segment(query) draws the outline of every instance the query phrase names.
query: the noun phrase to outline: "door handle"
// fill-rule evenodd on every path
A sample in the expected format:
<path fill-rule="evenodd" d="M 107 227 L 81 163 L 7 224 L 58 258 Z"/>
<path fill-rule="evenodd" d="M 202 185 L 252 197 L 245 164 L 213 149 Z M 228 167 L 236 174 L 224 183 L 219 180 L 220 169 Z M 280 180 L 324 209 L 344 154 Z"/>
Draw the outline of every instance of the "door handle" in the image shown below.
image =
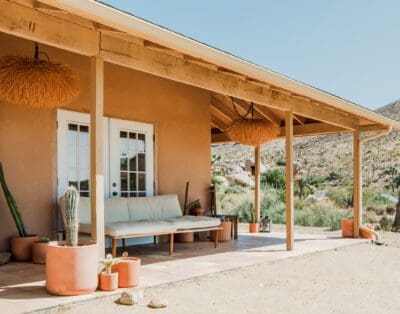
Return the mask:
<path fill-rule="evenodd" d="M 115 190 L 112 194 L 112 196 L 118 196 L 118 194 Z"/>

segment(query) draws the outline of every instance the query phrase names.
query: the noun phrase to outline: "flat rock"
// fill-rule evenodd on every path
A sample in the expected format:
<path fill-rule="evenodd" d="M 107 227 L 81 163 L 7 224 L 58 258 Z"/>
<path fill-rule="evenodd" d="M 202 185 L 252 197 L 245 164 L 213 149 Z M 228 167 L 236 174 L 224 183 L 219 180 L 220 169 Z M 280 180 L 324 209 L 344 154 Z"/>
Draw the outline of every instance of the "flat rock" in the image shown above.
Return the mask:
<path fill-rule="evenodd" d="M 11 253 L 9 252 L 1 252 L 0 255 L 0 265 L 3 265 L 8 263 L 11 257 Z"/>
<path fill-rule="evenodd" d="M 159 308 L 163 308 L 167 307 L 167 302 L 163 300 L 153 299 L 149 302 L 148 307 L 151 308 L 157 309 Z"/>
<path fill-rule="evenodd" d="M 123 291 L 120 296 L 119 301 L 120 304 L 129 305 L 134 305 L 135 303 L 135 299 L 132 293 L 127 291 Z"/>

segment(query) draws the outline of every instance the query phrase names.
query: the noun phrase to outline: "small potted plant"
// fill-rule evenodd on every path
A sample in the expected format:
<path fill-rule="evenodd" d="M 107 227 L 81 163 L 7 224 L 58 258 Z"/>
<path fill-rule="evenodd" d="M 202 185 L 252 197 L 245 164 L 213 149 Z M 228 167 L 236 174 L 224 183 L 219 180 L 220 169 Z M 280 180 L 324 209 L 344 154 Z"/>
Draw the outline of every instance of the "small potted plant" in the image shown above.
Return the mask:
<path fill-rule="evenodd" d="M 199 199 L 196 200 L 192 202 L 188 205 L 186 210 L 192 215 L 196 216 L 200 216 L 204 214 L 205 210 L 202 207 Z"/>
<path fill-rule="evenodd" d="M 66 233 L 66 241 L 54 241 L 49 243 L 47 248 L 46 265 L 46 290 L 52 294 L 59 295 L 78 295 L 90 293 L 96 290 L 98 283 L 98 271 L 99 251 L 97 243 L 93 241 L 78 241 L 78 228 L 79 230 L 78 216 L 79 194 L 75 187 L 71 186 L 66 191 L 64 197 L 62 207 L 62 211 Z"/>
<path fill-rule="evenodd" d="M 46 252 L 48 244 L 51 241 L 47 238 L 41 238 L 33 244 L 33 255 L 32 257 L 33 263 L 40 264 L 45 264 L 46 262 Z"/>
<path fill-rule="evenodd" d="M 99 262 L 103 265 L 103 269 L 100 275 L 100 289 L 106 291 L 113 291 L 117 289 L 118 287 L 118 272 L 114 272 L 112 271 L 112 267 L 115 261 L 113 258 L 112 254 L 107 254 L 105 259 L 103 259 Z"/>
<path fill-rule="evenodd" d="M 28 261 L 32 260 L 32 253 L 33 243 L 39 240 L 39 237 L 36 235 L 30 235 L 27 233 L 21 213 L 19 211 L 17 204 L 6 183 L 4 174 L 1 162 L 0 164 L 0 183 L 2 187 L 5 197 L 8 206 L 18 231 L 19 236 L 15 236 L 11 238 L 11 251 L 16 261 Z"/>
<path fill-rule="evenodd" d="M 139 286 L 140 282 L 141 266 L 141 259 L 136 257 L 129 257 L 127 252 L 124 252 L 121 258 L 118 259 L 117 262 L 112 265 L 112 272 L 118 272 L 118 287 L 122 288 L 126 288 Z"/>
<path fill-rule="evenodd" d="M 249 225 L 249 232 L 252 233 L 258 233 L 259 225 L 259 224 L 256 220 L 253 207 L 252 205 L 250 209 L 251 223 Z"/>

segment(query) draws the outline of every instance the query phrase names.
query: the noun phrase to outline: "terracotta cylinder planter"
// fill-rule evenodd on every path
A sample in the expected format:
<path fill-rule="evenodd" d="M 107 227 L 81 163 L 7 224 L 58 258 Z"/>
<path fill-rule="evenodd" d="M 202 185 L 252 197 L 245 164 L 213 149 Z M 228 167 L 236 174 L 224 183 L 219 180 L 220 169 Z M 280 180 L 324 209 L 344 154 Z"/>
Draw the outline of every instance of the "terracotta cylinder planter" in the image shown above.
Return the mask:
<path fill-rule="evenodd" d="M 220 227 L 224 228 L 222 230 L 218 230 L 218 241 L 220 241 L 222 242 L 231 240 L 231 234 L 232 222 L 230 221 L 223 221 L 225 222 L 221 222 Z M 215 232 L 211 232 L 210 235 L 211 241 L 214 241 L 215 239 Z"/>
<path fill-rule="evenodd" d="M 249 232 L 252 233 L 258 233 L 259 229 L 259 224 L 257 223 L 250 223 L 249 226 Z"/>
<path fill-rule="evenodd" d="M 189 243 L 194 242 L 194 234 L 193 232 L 189 232 L 187 233 L 179 233 L 174 235 L 175 242 L 185 243 Z"/>
<path fill-rule="evenodd" d="M 353 219 L 342 219 L 341 221 L 342 233 L 342 237 L 345 238 L 353 238 L 354 236 L 354 223 Z"/>
<path fill-rule="evenodd" d="M 40 239 L 37 235 L 29 235 L 31 236 L 21 237 L 16 236 L 11 238 L 11 251 L 16 261 L 31 261 L 32 259 L 33 244 Z"/>
<path fill-rule="evenodd" d="M 46 253 L 48 245 L 48 243 L 44 243 L 36 242 L 33 245 L 33 252 L 32 259 L 33 263 L 40 264 L 45 264 L 46 262 Z"/>
<path fill-rule="evenodd" d="M 99 277 L 100 285 L 100 289 L 106 291 L 113 291 L 117 289 L 118 287 L 118 283 L 119 273 L 117 272 L 113 272 L 110 274 L 108 274 L 104 272 L 102 272 Z"/>
<path fill-rule="evenodd" d="M 118 286 L 121 288 L 126 288 L 138 286 L 140 282 L 140 274 L 141 262 L 140 258 L 132 257 L 122 257 L 117 264 L 112 265 L 112 272 L 118 272 Z"/>
<path fill-rule="evenodd" d="M 77 247 L 72 247 L 66 246 L 66 241 L 55 241 L 49 243 L 47 248 L 46 265 L 46 290 L 52 294 L 59 295 L 77 295 L 86 294 L 95 291 L 98 285 L 98 267 L 99 253 L 97 243 L 92 241 L 80 241 Z"/>
<path fill-rule="evenodd" d="M 369 239 L 375 239 L 375 234 L 369 230 L 364 229 L 360 228 L 359 233 L 360 233 L 360 237 L 362 238 Z"/>

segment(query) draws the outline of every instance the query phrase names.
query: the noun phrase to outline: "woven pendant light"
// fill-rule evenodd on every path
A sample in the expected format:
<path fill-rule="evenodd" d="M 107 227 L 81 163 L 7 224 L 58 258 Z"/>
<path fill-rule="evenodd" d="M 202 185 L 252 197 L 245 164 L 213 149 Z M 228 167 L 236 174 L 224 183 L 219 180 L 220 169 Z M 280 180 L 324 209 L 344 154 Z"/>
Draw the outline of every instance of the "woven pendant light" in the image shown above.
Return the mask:
<path fill-rule="evenodd" d="M 7 56 L 0 59 L 0 99 L 8 103 L 39 108 L 58 108 L 67 104 L 73 99 L 79 95 L 79 87 L 78 80 L 69 66 L 64 64 L 50 61 L 48 55 L 39 51 L 38 43 L 35 43 L 35 50 L 34 57 Z M 41 59 L 40 56 L 45 56 L 45 60 Z"/>
<path fill-rule="evenodd" d="M 268 141 L 275 139 L 280 133 L 280 129 L 278 125 L 270 123 L 264 120 L 260 119 L 254 119 L 254 105 L 252 102 L 247 112 L 243 117 L 237 110 L 235 104 L 232 97 L 232 103 L 234 108 L 236 112 L 240 118 L 232 122 L 228 128 L 224 131 L 231 140 L 245 145 L 258 146 Z M 249 114 L 251 114 L 251 118 L 247 118 Z"/>

